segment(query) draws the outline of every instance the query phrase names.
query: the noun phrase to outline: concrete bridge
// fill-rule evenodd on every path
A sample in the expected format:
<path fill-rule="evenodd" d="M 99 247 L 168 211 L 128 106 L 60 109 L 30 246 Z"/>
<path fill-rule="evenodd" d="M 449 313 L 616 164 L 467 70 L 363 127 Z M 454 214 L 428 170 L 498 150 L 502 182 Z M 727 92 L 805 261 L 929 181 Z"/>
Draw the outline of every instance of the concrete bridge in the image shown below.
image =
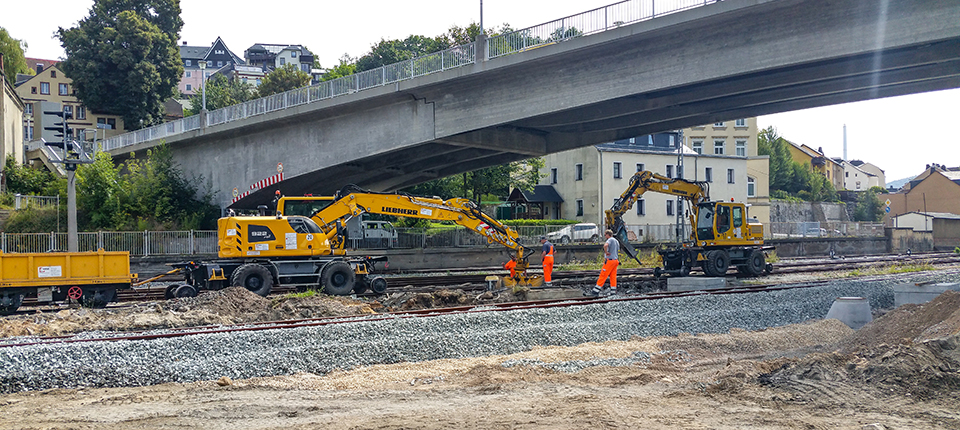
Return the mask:
<path fill-rule="evenodd" d="M 188 175 L 201 175 L 217 192 L 220 205 L 249 208 L 268 203 L 277 189 L 288 195 L 328 194 L 351 182 L 375 190 L 391 191 L 433 179 L 512 161 L 648 133 L 732 119 L 863 100 L 960 87 L 960 2 L 953 0 L 727 0 L 628 24 L 606 22 L 603 31 L 524 49 L 510 55 L 487 58 L 501 40 L 477 41 L 475 58 L 466 65 L 335 97 L 166 135 L 174 155 Z M 152 147 L 160 138 L 107 147 L 115 156 Z M 572 17 L 558 28 L 584 27 Z M 199 118 L 198 124 L 211 123 L 210 118 Z"/>

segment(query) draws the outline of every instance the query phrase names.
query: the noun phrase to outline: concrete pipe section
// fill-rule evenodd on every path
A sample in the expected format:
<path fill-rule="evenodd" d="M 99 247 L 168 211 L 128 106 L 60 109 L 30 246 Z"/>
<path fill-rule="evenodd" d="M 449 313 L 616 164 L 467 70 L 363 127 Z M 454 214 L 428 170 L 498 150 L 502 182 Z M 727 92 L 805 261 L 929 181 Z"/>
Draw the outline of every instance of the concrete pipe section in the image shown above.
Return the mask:
<path fill-rule="evenodd" d="M 864 297 L 839 297 L 833 303 L 825 318 L 828 319 L 837 319 L 844 323 L 855 330 L 860 328 L 872 321 L 872 315 L 869 303 Z"/>

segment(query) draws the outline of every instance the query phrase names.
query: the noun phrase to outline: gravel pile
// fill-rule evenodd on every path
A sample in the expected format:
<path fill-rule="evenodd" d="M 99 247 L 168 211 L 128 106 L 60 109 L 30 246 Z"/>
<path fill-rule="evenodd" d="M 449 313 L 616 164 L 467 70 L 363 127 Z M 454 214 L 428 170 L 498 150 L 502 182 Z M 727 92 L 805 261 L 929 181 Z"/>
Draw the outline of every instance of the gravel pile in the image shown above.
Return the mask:
<path fill-rule="evenodd" d="M 773 292 L 689 297 L 649 301 L 616 302 L 556 308 L 446 315 L 424 318 L 402 318 L 290 329 L 212 334 L 139 341 L 73 343 L 0 348 L 0 392 L 78 387 L 143 386 L 163 383 L 215 380 L 223 376 L 238 379 L 309 372 L 318 374 L 365 365 L 508 354 L 524 351 L 539 345 L 573 346 L 586 342 L 629 339 L 634 336 L 657 336 L 684 333 L 722 333 L 734 328 L 754 330 L 823 318 L 837 296 L 860 296 L 868 298 L 873 309 L 893 307 L 892 285 L 901 281 L 838 281 L 826 286 Z"/>

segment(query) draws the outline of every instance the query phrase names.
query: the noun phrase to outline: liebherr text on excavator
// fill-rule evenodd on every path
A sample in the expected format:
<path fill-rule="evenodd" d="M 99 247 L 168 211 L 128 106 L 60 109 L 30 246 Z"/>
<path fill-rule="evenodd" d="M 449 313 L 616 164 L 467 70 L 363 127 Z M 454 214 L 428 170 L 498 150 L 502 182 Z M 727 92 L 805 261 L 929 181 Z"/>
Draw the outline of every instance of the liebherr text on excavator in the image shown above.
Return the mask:
<path fill-rule="evenodd" d="M 654 269 L 658 277 L 663 273 L 679 276 L 687 276 L 693 267 L 700 267 L 707 276 L 723 276 L 732 264 L 742 273 L 755 276 L 772 271 L 772 264 L 766 263 L 765 252 L 775 247 L 763 245 L 763 225 L 748 218 L 744 203 L 709 201 L 709 183 L 665 177 L 649 171 L 640 171 L 633 176 L 628 187 L 614 205 L 606 213 L 606 223 L 614 232 L 624 251 L 632 258 L 636 259 L 636 251 L 628 241 L 626 228 L 622 217 L 634 204 L 640 196 L 649 191 L 682 197 L 690 205 L 689 219 L 692 227 L 689 239 L 677 247 L 659 251 L 664 266 Z"/>

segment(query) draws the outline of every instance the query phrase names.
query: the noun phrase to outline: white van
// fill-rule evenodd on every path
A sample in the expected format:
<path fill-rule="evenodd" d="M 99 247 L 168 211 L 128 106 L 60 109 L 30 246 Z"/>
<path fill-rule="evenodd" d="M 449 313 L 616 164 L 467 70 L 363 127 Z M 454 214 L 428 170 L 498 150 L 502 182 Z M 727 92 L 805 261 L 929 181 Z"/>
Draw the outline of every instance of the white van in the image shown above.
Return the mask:
<path fill-rule="evenodd" d="M 392 223 L 385 221 L 360 221 L 360 217 L 355 217 L 346 222 L 348 243 L 353 249 L 362 248 L 391 248 L 396 246 L 398 234 Z"/>

